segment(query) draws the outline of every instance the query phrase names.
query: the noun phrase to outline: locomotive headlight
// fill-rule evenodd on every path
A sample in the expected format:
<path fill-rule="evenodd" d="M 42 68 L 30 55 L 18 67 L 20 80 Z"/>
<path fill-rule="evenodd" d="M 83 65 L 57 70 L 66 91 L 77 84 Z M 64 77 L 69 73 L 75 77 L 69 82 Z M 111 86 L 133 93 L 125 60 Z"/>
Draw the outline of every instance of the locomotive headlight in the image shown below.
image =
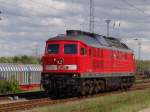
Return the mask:
<path fill-rule="evenodd" d="M 73 78 L 76 78 L 80 77 L 79 74 L 73 74 Z"/>
<path fill-rule="evenodd" d="M 77 74 L 73 74 L 73 77 L 79 76 Z"/>

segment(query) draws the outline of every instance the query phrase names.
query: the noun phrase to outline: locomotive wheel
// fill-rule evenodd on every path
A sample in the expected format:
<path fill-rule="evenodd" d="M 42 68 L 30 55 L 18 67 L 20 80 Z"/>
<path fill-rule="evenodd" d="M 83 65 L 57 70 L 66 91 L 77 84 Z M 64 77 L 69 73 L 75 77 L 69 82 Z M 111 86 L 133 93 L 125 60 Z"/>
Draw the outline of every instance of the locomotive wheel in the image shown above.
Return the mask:
<path fill-rule="evenodd" d="M 102 93 L 105 89 L 105 81 L 101 80 L 99 82 L 100 91 L 102 91 Z"/>
<path fill-rule="evenodd" d="M 122 78 L 121 87 L 121 89 L 126 91 L 127 89 L 128 83 L 128 79 Z"/>
<path fill-rule="evenodd" d="M 84 81 L 80 82 L 82 83 L 81 86 L 81 90 L 80 91 L 81 95 L 84 95 L 82 96 L 86 95 L 87 88 L 86 87 L 86 82 Z"/>
<path fill-rule="evenodd" d="M 89 92 L 88 90 L 89 95 L 92 95 L 94 91 L 94 86 L 93 88 L 94 84 L 93 81 L 88 81 L 89 85 Z"/>
<path fill-rule="evenodd" d="M 96 79 L 94 82 L 94 92 L 95 94 L 99 92 L 100 89 L 99 84 L 99 83 Z"/>

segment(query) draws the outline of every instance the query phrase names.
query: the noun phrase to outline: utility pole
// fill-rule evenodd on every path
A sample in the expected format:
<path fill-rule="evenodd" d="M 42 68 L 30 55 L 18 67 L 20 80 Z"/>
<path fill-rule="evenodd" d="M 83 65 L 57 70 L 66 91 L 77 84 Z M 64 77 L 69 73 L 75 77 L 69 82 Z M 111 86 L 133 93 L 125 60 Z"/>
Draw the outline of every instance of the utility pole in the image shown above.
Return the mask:
<path fill-rule="evenodd" d="M 133 39 L 137 41 L 138 41 L 138 59 L 140 62 L 141 58 L 141 46 L 142 44 L 139 39 L 135 38 L 137 39 Z"/>
<path fill-rule="evenodd" d="M 138 49 L 138 59 L 141 60 L 141 44 L 142 44 L 139 40 L 138 44 L 139 48 Z"/>
<path fill-rule="evenodd" d="M 111 21 L 111 20 L 108 19 L 106 20 L 105 21 L 107 25 L 107 37 L 109 37 L 109 25 Z"/>
<path fill-rule="evenodd" d="M 133 39 L 137 41 L 138 41 L 138 64 L 139 66 L 138 71 L 141 72 L 142 72 L 141 59 L 141 46 L 142 44 L 139 39 L 135 38 L 137 39 Z"/>
<path fill-rule="evenodd" d="M 90 32 L 93 33 L 94 33 L 94 0 L 90 0 Z"/>
<path fill-rule="evenodd" d="M 3 11 L 0 11 L 0 15 L 2 12 Z M 0 19 L 1 20 L 2 20 L 1 16 Z"/>

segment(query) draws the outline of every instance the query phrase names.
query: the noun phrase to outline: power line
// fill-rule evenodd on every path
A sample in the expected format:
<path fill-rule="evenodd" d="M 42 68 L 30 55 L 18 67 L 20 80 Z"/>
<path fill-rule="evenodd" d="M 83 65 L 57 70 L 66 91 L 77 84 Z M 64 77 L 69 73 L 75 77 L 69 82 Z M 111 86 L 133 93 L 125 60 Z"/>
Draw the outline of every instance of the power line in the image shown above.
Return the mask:
<path fill-rule="evenodd" d="M 3 11 L 0 11 L 0 15 L 2 12 Z M 2 20 L 1 16 L 0 19 L 1 20 Z"/>
<path fill-rule="evenodd" d="M 125 0 L 121 0 L 130 6 L 131 7 L 139 11 L 140 12 L 145 13 L 142 9 L 138 8 L 132 4 Z"/>
<path fill-rule="evenodd" d="M 129 6 L 135 9 L 139 12 L 145 15 L 146 16 L 150 16 L 150 15 L 146 14 L 145 11 L 144 11 L 141 9 L 137 7 L 131 3 L 126 0 L 120 0 L 122 1 L 128 5 Z"/>

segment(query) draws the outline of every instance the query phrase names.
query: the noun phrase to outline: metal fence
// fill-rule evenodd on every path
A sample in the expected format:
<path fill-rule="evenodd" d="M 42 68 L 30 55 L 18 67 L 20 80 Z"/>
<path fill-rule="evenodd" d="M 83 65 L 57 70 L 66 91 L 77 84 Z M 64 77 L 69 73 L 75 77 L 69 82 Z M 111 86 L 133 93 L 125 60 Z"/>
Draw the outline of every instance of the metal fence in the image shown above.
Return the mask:
<path fill-rule="evenodd" d="M 42 67 L 41 65 L 31 64 L 24 65 L 22 64 L 0 64 L 0 79 L 3 80 L 12 80 L 14 79 L 18 81 L 19 83 L 19 85 L 37 84 L 40 84 L 41 79 L 41 75 Z"/>

